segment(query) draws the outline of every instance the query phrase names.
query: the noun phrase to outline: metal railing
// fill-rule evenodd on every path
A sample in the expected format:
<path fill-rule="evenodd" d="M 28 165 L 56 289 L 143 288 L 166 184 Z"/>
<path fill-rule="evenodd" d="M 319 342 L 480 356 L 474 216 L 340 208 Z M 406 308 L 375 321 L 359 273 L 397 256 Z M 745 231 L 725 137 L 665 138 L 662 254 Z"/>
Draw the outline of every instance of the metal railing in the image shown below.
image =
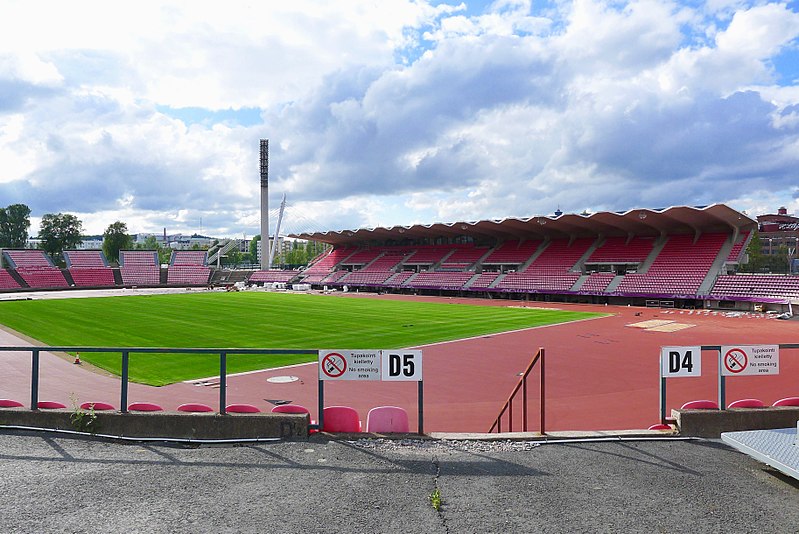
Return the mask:
<path fill-rule="evenodd" d="M 10 347 L 0 347 L 0 352 L 31 352 L 31 410 L 38 410 L 40 352 L 90 353 L 119 353 L 121 357 L 120 412 L 127 413 L 130 354 L 219 354 L 219 414 L 225 414 L 227 402 L 227 356 L 232 354 L 239 355 L 258 355 L 301 354 L 316 355 L 319 351 L 307 349 L 264 349 L 242 348 L 163 348 L 141 347 L 97 347 L 75 346 L 14 346 Z"/>
<path fill-rule="evenodd" d="M 520 379 L 511 393 L 488 432 L 494 432 L 495 428 L 498 433 L 502 433 L 502 419 L 507 411 L 508 419 L 508 432 L 513 432 L 513 403 L 517 394 L 518 394 L 521 388 L 522 400 L 522 432 L 528 432 L 528 407 L 527 380 L 528 376 L 539 361 L 540 359 L 540 394 L 539 398 L 540 410 L 540 419 L 539 434 L 545 434 L 545 351 L 542 346 L 537 352 L 526 369 L 522 374 Z"/>

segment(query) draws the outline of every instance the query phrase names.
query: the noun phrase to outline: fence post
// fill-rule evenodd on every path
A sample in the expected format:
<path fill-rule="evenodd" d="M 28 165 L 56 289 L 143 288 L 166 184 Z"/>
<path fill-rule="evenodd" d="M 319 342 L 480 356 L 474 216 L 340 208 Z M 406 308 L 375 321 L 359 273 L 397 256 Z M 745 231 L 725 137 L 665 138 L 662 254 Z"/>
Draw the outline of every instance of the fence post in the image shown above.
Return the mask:
<path fill-rule="evenodd" d="M 545 360 L 545 351 L 543 347 L 538 350 L 540 350 L 540 424 L 540 434 L 545 435 Z"/>
<path fill-rule="evenodd" d="M 34 348 L 32 351 L 31 378 L 31 410 L 37 410 L 38 408 L 39 371 L 40 351 Z"/>
<path fill-rule="evenodd" d="M 226 352 L 220 352 L 220 399 L 219 397 L 220 408 L 219 410 L 220 414 L 225 415 L 226 413 L 226 373 L 227 361 L 226 363 L 227 356 Z"/>
<path fill-rule="evenodd" d="M 121 388 L 120 402 L 121 406 L 120 411 L 123 413 L 127 413 L 128 399 L 128 390 L 129 368 L 129 351 L 122 350 Z"/>
<path fill-rule="evenodd" d="M 423 396 L 424 398 L 423 387 L 423 380 L 419 380 L 418 385 L 418 432 L 421 436 L 424 432 L 423 413 L 423 407 L 424 403 Z"/>

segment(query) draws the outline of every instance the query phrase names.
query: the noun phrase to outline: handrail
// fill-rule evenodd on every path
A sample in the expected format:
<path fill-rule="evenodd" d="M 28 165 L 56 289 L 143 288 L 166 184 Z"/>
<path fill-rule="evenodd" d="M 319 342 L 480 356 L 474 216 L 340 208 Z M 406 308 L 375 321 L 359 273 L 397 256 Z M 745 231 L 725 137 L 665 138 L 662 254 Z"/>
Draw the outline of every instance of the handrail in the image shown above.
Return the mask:
<path fill-rule="evenodd" d="M 522 390 L 522 415 L 523 431 L 528 432 L 527 389 L 527 377 L 540 359 L 540 424 L 539 433 L 543 435 L 545 432 L 545 374 L 544 369 L 545 355 L 545 351 L 542 346 L 535 355 L 517 383 L 488 432 L 492 433 L 496 427 L 498 433 L 502 433 L 502 417 L 507 411 L 508 415 L 508 432 L 513 432 L 513 402 L 521 387 Z"/>
<path fill-rule="evenodd" d="M 120 411 L 126 414 L 128 405 L 129 371 L 130 355 L 136 353 L 209 354 L 219 354 L 220 379 L 219 398 L 219 414 L 226 414 L 227 394 L 227 356 L 232 354 L 241 355 L 272 354 L 317 354 L 318 350 L 304 349 L 265 349 L 243 348 L 171 348 L 137 347 L 55 346 L 35 345 L 37 346 L 0 346 L 0 352 L 31 352 L 31 397 L 30 408 L 34 411 L 38 409 L 39 378 L 40 366 L 40 352 L 52 352 L 95 353 L 100 352 L 109 353 L 119 353 L 121 357 L 120 404 Z"/>

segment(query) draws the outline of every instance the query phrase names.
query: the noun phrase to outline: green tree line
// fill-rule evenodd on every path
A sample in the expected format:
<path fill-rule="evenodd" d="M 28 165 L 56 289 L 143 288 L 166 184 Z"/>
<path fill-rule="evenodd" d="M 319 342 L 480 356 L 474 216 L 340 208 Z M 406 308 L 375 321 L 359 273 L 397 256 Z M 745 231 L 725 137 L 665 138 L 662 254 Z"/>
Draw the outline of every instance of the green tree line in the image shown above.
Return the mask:
<path fill-rule="evenodd" d="M 66 213 L 43 214 L 38 234 L 39 247 L 45 251 L 57 262 L 63 265 L 62 251 L 73 249 L 82 243 L 83 223 L 74 215 Z M 135 245 L 133 236 L 129 235 L 127 224 L 121 221 L 116 221 L 107 227 L 103 235 L 102 250 L 110 263 L 119 263 L 120 251 L 137 249 L 158 251 L 160 263 L 168 263 L 173 250 L 168 246 L 160 244 L 154 236 L 149 236 L 141 243 Z M 30 227 L 30 208 L 24 204 L 13 204 L 0 209 L 0 248 L 26 248 Z M 293 268 L 304 266 L 325 250 L 325 243 L 293 241 L 287 250 L 282 250 L 273 261 L 274 267 Z M 228 252 L 221 262 L 225 266 L 258 266 L 257 248 L 261 235 L 257 235 L 251 240 L 249 253 L 243 253 L 235 249 Z M 192 249 L 201 249 L 200 245 L 194 245 Z"/>

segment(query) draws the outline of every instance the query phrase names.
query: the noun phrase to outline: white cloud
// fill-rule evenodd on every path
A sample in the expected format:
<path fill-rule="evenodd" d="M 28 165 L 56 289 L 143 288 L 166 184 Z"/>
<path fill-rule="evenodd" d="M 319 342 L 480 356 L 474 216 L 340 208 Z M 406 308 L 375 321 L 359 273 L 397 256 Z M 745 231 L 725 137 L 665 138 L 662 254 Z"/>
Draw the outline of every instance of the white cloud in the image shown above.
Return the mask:
<path fill-rule="evenodd" d="M 255 234 L 258 230 L 258 138 L 271 138 L 270 181 L 273 206 L 284 191 L 303 225 L 317 230 L 533 215 L 560 209 L 574 211 L 727 202 L 751 212 L 776 204 L 795 205 L 799 139 L 799 87 L 779 71 L 790 63 L 781 54 L 796 52 L 799 16 L 793 4 L 716 1 L 697 6 L 676 2 L 579 0 L 542 6 L 528 1 L 498 0 L 479 13 L 460 3 L 431 5 L 423 1 L 248 3 L 242 2 L 36 3 L 0 0 L 0 200 L 30 204 L 35 216 L 60 210 L 80 214 L 88 230 L 98 233 L 115 220 L 125 220 L 132 231 L 198 231 L 222 235 Z M 262 122 L 215 118 L 211 111 L 245 109 Z"/>

